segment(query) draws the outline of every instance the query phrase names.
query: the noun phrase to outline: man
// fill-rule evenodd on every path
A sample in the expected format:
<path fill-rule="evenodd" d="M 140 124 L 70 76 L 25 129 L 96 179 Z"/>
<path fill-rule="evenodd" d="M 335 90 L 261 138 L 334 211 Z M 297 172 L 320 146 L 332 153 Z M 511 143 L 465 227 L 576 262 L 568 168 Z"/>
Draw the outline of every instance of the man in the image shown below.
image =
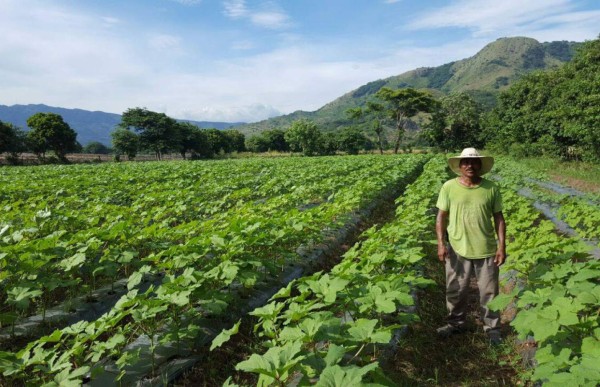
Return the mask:
<path fill-rule="evenodd" d="M 506 224 L 502 213 L 502 203 L 498 185 L 480 176 L 490 171 L 494 161 L 492 157 L 481 156 L 475 148 L 465 148 L 459 157 L 452 157 L 448 159 L 449 168 L 460 176 L 446 182 L 441 189 L 437 203 L 438 211 L 436 226 L 439 260 L 445 263 L 446 275 L 446 301 L 448 312 L 447 324 L 437 330 L 438 336 L 445 338 L 465 331 L 466 313 L 470 276 L 475 273 L 479 290 L 481 319 L 483 320 L 484 330 L 493 345 L 501 343 L 499 313 L 491 311 L 487 308 L 487 303 L 493 299 L 498 293 L 499 268 L 506 260 L 505 237 Z"/>

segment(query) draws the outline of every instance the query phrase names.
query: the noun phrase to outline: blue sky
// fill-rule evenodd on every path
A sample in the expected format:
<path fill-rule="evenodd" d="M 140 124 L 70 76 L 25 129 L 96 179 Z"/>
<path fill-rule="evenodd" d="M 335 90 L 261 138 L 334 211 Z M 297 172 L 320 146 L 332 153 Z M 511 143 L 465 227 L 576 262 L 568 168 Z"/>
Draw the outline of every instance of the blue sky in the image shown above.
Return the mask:
<path fill-rule="evenodd" d="M 255 121 L 299 110 L 312 111 L 367 82 L 399 74 L 418 67 L 435 66 L 472 56 L 491 41 L 508 36 L 528 36 L 543 42 L 557 40 L 583 41 L 597 38 L 600 32 L 600 2 L 581 0 L 443 0 L 420 1 L 396 0 L 114 0 L 0 0 L 0 105 L 39 103 L 55 106 L 120 113 L 131 107 L 144 107 L 176 118 L 212 121 Z"/>

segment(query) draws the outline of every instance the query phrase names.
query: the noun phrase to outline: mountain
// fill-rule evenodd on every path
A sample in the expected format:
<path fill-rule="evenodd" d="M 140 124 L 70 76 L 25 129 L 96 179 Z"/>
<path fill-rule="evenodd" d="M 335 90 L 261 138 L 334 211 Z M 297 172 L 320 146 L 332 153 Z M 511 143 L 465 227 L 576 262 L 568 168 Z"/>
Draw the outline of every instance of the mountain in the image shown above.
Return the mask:
<path fill-rule="evenodd" d="M 295 120 L 303 118 L 313 120 L 322 130 L 331 131 L 354 124 L 346 116 L 347 109 L 364 105 L 382 87 L 398 88 L 409 87 L 428 90 L 435 96 L 464 91 L 469 93 L 479 102 L 489 109 L 495 105 L 497 95 L 525 74 L 531 71 L 556 68 L 571 59 L 577 46 L 582 43 L 561 41 L 541 43 L 534 39 L 524 37 L 502 38 L 490 43 L 472 57 L 435 67 L 423 67 L 395 76 L 370 82 L 342 96 L 313 112 L 300 111 L 251 124 L 245 124 L 235 128 L 248 135 L 275 128 L 284 129 Z"/>
<path fill-rule="evenodd" d="M 121 121 L 121 115 L 97 111 L 90 111 L 79 109 L 69 109 L 57 107 L 53 107 L 41 104 L 15 105 L 10 106 L 0 105 L 0 121 L 11 123 L 25 130 L 29 130 L 26 122 L 29 117 L 38 112 L 60 114 L 68 125 L 77 132 L 77 140 L 80 144 L 85 145 L 93 141 L 98 141 L 110 147 L 111 141 L 110 134 Z M 203 128 L 207 128 L 228 129 L 241 123 L 210 122 L 204 121 L 178 120 L 189 122 Z"/>

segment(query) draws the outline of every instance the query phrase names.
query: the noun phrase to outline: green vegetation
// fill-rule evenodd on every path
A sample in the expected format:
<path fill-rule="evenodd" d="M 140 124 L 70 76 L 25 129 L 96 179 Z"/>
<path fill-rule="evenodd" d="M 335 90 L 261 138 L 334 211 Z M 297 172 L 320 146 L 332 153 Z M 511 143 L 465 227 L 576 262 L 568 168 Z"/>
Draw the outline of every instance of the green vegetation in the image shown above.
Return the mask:
<path fill-rule="evenodd" d="M 596 385 L 600 379 L 600 316 L 597 311 L 600 300 L 600 288 L 597 283 L 600 276 L 600 262 L 587 254 L 587 249 L 578 238 L 569 238 L 556 233 L 553 223 L 542 218 L 526 199 L 514 192 L 526 184 L 531 171 L 509 160 L 498 160 L 499 173 L 503 176 L 499 183 L 505 188 L 504 194 L 505 210 L 509 215 L 506 223 L 511 225 L 509 235 L 508 252 L 509 258 L 503 270 L 513 270 L 525 286 L 516 286 L 507 294 L 496 298 L 493 303 L 499 311 L 513 301 L 517 311 L 516 317 L 511 323 L 521 339 L 525 339 L 527 335 L 533 335 L 537 345 L 535 357 L 537 363 L 530 379 L 554 385 L 567 382 L 576 385 Z M 584 229 L 596 235 L 599 223 L 591 224 L 598 221 L 589 212 L 582 217 L 593 221 L 582 225 Z"/>
<path fill-rule="evenodd" d="M 436 107 L 432 115 L 430 122 L 425 125 L 425 129 L 423 135 L 430 144 L 443 151 L 446 152 L 462 148 L 469 144 L 470 146 L 479 148 L 482 144 L 481 135 L 481 125 L 480 121 L 481 111 L 481 106 L 466 93 L 458 93 L 442 97 Z"/>
<path fill-rule="evenodd" d="M 105 145 L 99 142 L 90 142 L 83 147 L 82 150 L 83 153 L 94 154 L 108 154 L 113 153 L 111 149 Z"/>
<path fill-rule="evenodd" d="M 517 314 L 511 325 L 521 337 L 532 335 L 538 346 L 536 367 L 524 373 L 516 363 L 512 343 L 495 350 L 483 348 L 483 335 L 475 334 L 471 340 L 452 340 L 455 355 L 484 356 L 483 365 L 491 368 L 496 361 L 506 362 L 488 375 L 467 372 L 462 379 L 441 368 L 447 363 L 438 355 L 422 361 L 433 369 L 417 373 L 411 359 L 435 351 L 440 344 L 428 338 L 426 326 L 441 318 L 412 309 L 414 291 L 432 286 L 437 273 L 422 261 L 430 256 L 434 217 L 430 214 L 440 186 L 448 177 L 444 158 L 426 155 L 350 157 L 296 157 L 194 162 L 144 163 L 0 168 L 0 205 L 4 212 L 0 224 L 0 248 L 2 289 L 0 359 L 3 385 L 62 383 L 80 384 L 84 378 L 133 384 L 132 366 L 151 377 L 160 373 L 161 352 L 170 343 L 173 356 L 188 356 L 193 347 L 207 349 L 226 346 L 240 334 L 250 335 L 247 323 L 255 324 L 257 346 L 238 365 L 238 373 L 223 376 L 233 382 L 248 380 L 241 372 L 255 374 L 261 382 L 285 384 L 292 376 L 304 383 L 324 383 L 335 380 L 393 385 L 399 383 L 485 383 L 493 379 L 514 382 L 519 378 L 546 383 L 570 379 L 590 386 L 599 381 L 600 319 L 597 315 L 599 264 L 588 256 L 581 240 L 600 233 L 600 215 L 593 205 L 569 197 L 545 198 L 563 206 L 558 214 L 579 231 L 580 238 L 564 237 L 515 191 L 530 184 L 528 178 L 544 179 L 525 165 L 499 157 L 495 169 L 500 178 L 508 226 L 508 261 L 502 270 L 512 281 L 506 284 L 506 294 L 494 301 L 500 309 L 513 300 Z M 288 284 L 277 282 L 290 267 L 307 267 L 297 250 L 324 242 L 326 232 L 340 229 L 357 211 L 371 205 L 386 192 L 402 189 L 393 221 L 367 230 L 332 268 L 308 273 Z M 109 312 L 68 326 L 45 315 L 47 310 L 65 301 L 71 305 L 101 286 L 121 292 Z M 272 299 L 244 318 L 255 290 L 282 286 Z M 17 332 L 23 318 L 39 313 L 41 322 L 24 340 Z M 390 358 L 386 347 L 393 337 L 400 340 L 397 355 Z M 144 336 L 149 341 L 143 354 L 134 348 Z M 396 336 L 397 330 L 411 325 L 407 339 Z M 207 322 L 215 334 L 205 331 Z"/>
<path fill-rule="evenodd" d="M 120 159 L 121 155 L 126 155 L 129 160 L 134 160 L 139 152 L 152 152 L 159 161 L 165 153 L 179 153 L 185 160 L 188 153 L 192 159 L 210 158 L 216 155 L 245 151 L 245 136 L 237 130 L 202 129 L 188 122 L 179 122 L 162 113 L 153 112 L 143 108 L 131 108 L 125 112 L 119 125 L 111 134 L 116 160 Z M 6 159 L 8 163 L 17 164 L 21 153 L 29 151 L 35 153 L 41 162 L 68 162 L 66 154 L 83 151 L 92 154 L 109 154 L 113 151 L 102 143 L 92 142 L 83 147 L 76 141 L 77 135 L 69 126 L 60 115 L 53 113 L 36 113 L 27 120 L 30 131 L 24 132 L 10 124 L 0 122 L 0 153 L 8 153 Z M 51 152 L 57 157 L 48 159 L 46 157 L 47 152 Z"/>
<path fill-rule="evenodd" d="M 262 132 L 258 135 L 253 136 L 247 139 L 246 144 L 246 149 L 252 152 L 264 152 L 271 151 L 288 152 L 290 149 L 288 144 L 285 139 L 285 132 L 282 130 L 275 129 Z"/>
<path fill-rule="evenodd" d="M 64 122 L 61 116 L 53 113 L 35 113 L 27 121 L 28 126 L 32 129 L 27 134 L 27 144 L 32 151 L 43 160 L 47 151 L 53 151 L 60 161 L 66 161 L 66 154 L 79 150 L 81 147 L 76 140 L 77 134 L 68 124 Z"/>
<path fill-rule="evenodd" d="M 600 38 L 585 43 L 578 51 L 572 61 L 557 70 L 529 74 L 501 94 L 498 105 L 489 116 L 486 125 L 486 141 L 491 148 L 500 152 L 508 152 L 516 156 L 558 156 L 565 159 L 580 159 L 591 162 L 600 162 L 600 124 L 598 118 L 600 111 L 600 80 L 597 75 L 600 71 Z"/>
<path fill-rule="evenodd" d="M 540 158 L 520 158 L 520 163 L 524 166 L 533 170 L 543 172 L 552 179 L 559 183 L 571 186 L 584 192 L 600 194 L 600 165 L 596 164 L 577 161 L 565 161 L 558 158 L 538 157 Z"/>
<path fill-rule="evenodd" d="M 321 272 L 295 280 L 272 297 L 269 304 L 254 310 L 251 314 L 259 319 L 254 329 L 268 350 L 262 354 L 254 354 L 236 366 L 238 370 L 259 374 L 258 385 L 283 384 L 291 374 L 300 377 L 300 384 L 307 384 L 311 378 L 318 378 L 318 385 L 357 385 L 368 382 L 376 382 L 382 385 L 393 385 L 393 381 L 384 374 L 378 363 L 384 345 L 389 343 L 395 330 L 419 320 L 416 314 L 406 309 L 415 303 L 410 291 L 432 284 L 418 273 L 419 262 L 425 257 L 423 250 L 425 242 L 420 236 L 434 227 L 428 212 L 434 198 L 432 188 L 441 186 L 445 173 L 445 162 L 441 157 L 429 162 L 420 176 L 399 199 L 395 220 L 380 228 L 373 227 L 364 233 L 365 240 L 345 253 L 342 261 L 327 273 Z"/>
<path fill-rule="evenodd" d="M 8 152 L 7 161 L 12 164 L 16 164 L 18 161 L 18 156 L 27 149 L 27 137 L 25 132 L 11 124 L 0 121 L 0 153 Z"/>
<path fill-rule="evenodd" d="M 324 240 L 323 229 L 334 230 L 343 225 L 351 215 L 417 174 L 427 157 L 419 155 L 382 158 L 378 156 L 230 160 L 222 162 L 201 162 L 144 163 L 8 168 L 0 170 L 0 197 L 3 215 L 0 225 L 2 304 L 0 315 L 3 327 L 18 324 L 20 318 L 39 312 L 43 319 L 47 308 L 65 300 L 74 302 L 78 295 L 90 294 L 99 286 L 109 286 L 119 279 L 125 279 L 127 290 L 109 312 L 91 321 L 82 321 L 47 333 L 43 325 L 29 334 L 38 337 L 23 347 L 13 347 L 10 338 L 3 341 L 0 353 L 4 385 L 24 381 L 36 384 L 70 379 L 76 385 L 88 372 L 99 378 L 104 364 L 100 360 L 115 361 L 116 373 L 102 376 L 118 380 L 125 377 L 129 366 L 136 364 L 151 373 L 157 372 L 154 353 L 160 345 L 173 342 L 182 356 L 196 343 L 206 342 L 207 333 L 199 328 L 205 319 L 225 322 L 228 316 L 239 315 L 245 307 L 244 301 L 255 288 L 275 283 L 282 270 L 292 264 L 304 264 L 296 252 L 300 246 L 310 246 Z M 137 350 L 126 346 L 144 334 L 150 341 L 149 354 L 138 361 Z M 149 287 L 140 288 L 146 280 L 154 283 Z"/>

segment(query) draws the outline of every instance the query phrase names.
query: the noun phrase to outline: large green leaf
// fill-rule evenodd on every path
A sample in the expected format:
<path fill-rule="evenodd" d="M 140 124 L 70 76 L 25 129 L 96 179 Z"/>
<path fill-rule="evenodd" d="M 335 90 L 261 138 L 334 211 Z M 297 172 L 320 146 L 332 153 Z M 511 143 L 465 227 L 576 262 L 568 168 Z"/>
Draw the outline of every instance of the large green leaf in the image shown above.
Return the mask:
<path fill-rule="evenodd" d="M 229 341 L 232 336 L 238 333 L 240 324 L 241 324 L 241 320 L 239 320 L 233 327 L 229 329 L 225 329 L 214 338 L 211 345 L 210 350 L 211 351 L 218 347 L 219 347 L 226 342 Z"/>
<path fill-rule="evenodd" d="M 338 387 L 359 386 L 363 384 L 363 379 L 365 375 L 379 367 L 378 363 L 372 363 L 363 367 L 351 366 L 342 367 L 338 365 L 334 365 L 326 367 L 320 376 L 318 381 L 315 386 L 320 387 Z"/>

